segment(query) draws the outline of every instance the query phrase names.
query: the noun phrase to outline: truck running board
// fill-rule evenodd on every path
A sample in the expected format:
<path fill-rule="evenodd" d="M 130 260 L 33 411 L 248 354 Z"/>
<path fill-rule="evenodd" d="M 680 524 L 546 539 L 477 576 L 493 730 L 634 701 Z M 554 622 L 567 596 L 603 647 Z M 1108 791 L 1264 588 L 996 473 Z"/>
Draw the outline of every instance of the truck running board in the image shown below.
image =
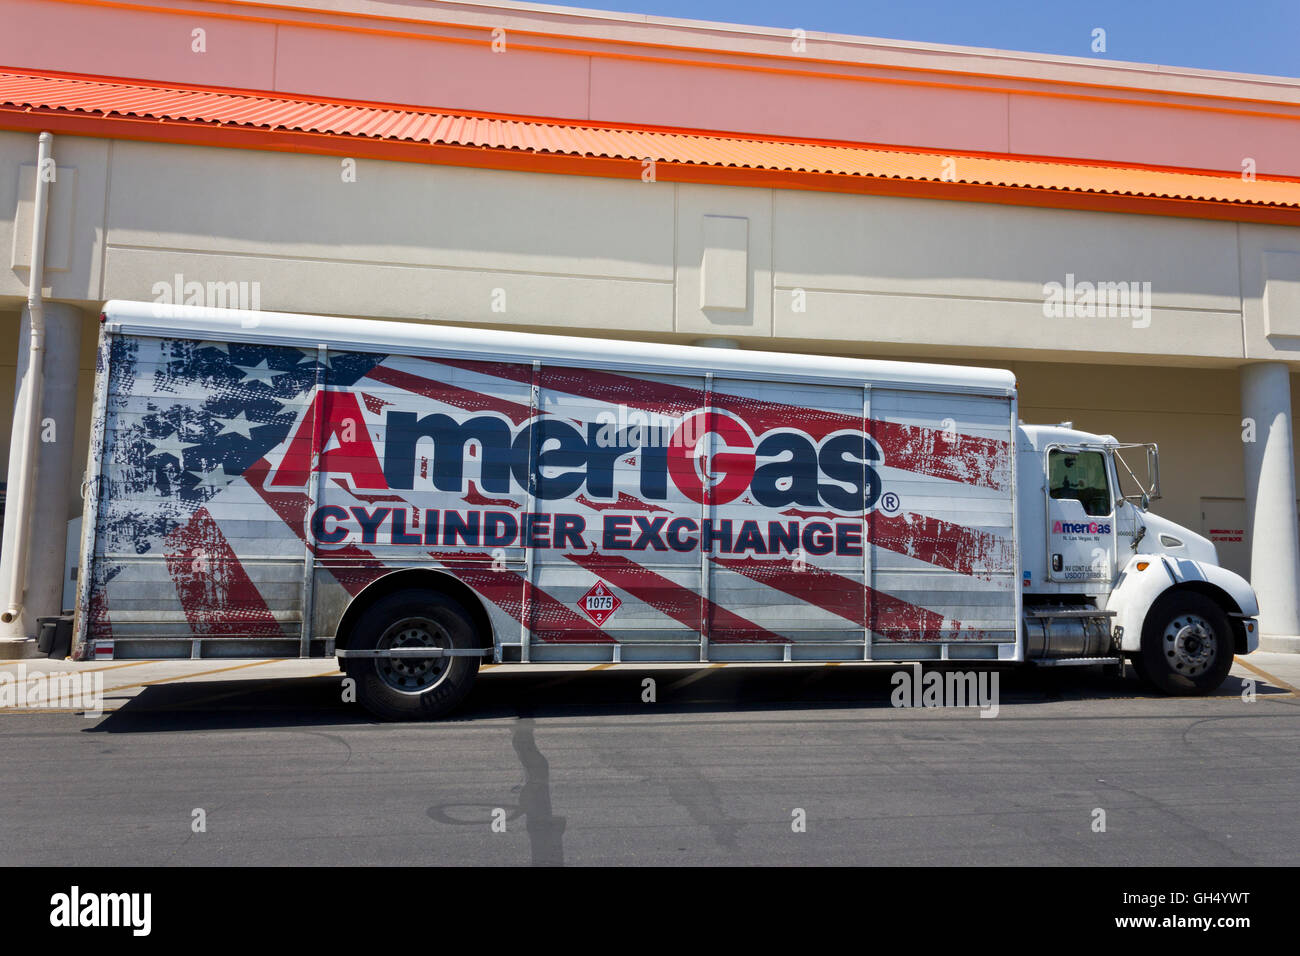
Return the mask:
<path fill-rule="evenodd" d="M 490 656 L 493 652 L 491 648 L 475 649 L 413 648 L 398 648 L 394 649 L 338 649 L 335 654 L 340 658 L 412 658 L 453 657 L 457 656 L 474 657 Z"/>
<path fill-rule="evenodd" d="M 1080 657 L 1078 658 L 1067 658 L 1035 659 L 1028 662 L 1039 667 L 1079 666 L 1092 665 L 1121 665 L 1125 662 L 1123 657 Z"/>
<path fill-rule="evenodd" d="M 1109 618 L 1116 616 L 1117 612 L 1113 610 L 1105 610 L 1089 608 L 1081 609 L 1046 610 L 1032 609 L 1026 609 L 1025 616 L 1029 618 L 1040 619 Z"/>

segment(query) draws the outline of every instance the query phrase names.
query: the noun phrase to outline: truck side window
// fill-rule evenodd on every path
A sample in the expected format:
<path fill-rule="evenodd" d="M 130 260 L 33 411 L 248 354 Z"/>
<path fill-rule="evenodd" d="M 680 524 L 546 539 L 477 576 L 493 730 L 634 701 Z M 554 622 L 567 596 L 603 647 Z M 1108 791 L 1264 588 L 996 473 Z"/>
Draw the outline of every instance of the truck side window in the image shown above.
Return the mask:
<path fill-rule="evenodd" d="M 1111 514 L 1112 500 L 1108 485 L 1104 455 L 1100 452 L 1076 452 L 1054 449 L 1049 452 L 1049 494 L 1054 499 L 1079 500 L 1088 516 L 1105 516 Z"/>

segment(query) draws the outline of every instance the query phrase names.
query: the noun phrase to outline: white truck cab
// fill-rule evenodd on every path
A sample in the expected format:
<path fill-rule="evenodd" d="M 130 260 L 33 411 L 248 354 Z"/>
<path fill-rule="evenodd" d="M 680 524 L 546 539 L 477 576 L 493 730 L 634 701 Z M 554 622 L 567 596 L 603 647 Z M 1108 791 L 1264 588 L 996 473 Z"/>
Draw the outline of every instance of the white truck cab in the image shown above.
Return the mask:
<path fill-rule="evenodd" d="M 1065 423 L 1053 426 L 1018 426 L 1017 481 L 1027 658 L 1040 665 L 1126 658 L 1146 681 L 1165 693 L 1207 693 L 1220 686 L 1236 654 L 1247 654 L 1258 647 L 1257 599 L 1249 582 L 1219 565 L 1216 549 L 1207 538 L 1148 511 L 1150 501 L 1159 497 L 1158 449 L 1154 444 L 1124 445 L 1111 436 L 1082 432 Z M 1141 460 L 1142 479 L 1129 464 Z"/>

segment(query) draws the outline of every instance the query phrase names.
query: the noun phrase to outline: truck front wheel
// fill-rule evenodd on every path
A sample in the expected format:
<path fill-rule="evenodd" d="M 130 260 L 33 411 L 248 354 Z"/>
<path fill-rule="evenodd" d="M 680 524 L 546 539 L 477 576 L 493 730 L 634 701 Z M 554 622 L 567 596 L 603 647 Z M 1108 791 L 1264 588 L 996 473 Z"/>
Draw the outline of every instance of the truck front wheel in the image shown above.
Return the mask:
<path fill-rule="evenodd" d="M 458 655 L 426 657 L 342 657 L 345 674 L 356 682 L 357 701 L 374 714 L 388 720 L 434 719 L 454 709 L 469 692 L 479 667 L 479 657 Z M 470 650 L 480 647 L 471 618 L 457 602 L 439 593 L 410 588 L 383 597 L 363 612 L 353 629 L 347 646 L 349 650 L 417 650 L 427 648 L 450 650 Z"/>
<path fill-rule="evenodd" d="M 1231 630 L 1225 613 L 1213 600 L 1201 594 L 1188 591 L 1173 591 L 1159 598 L 1146 617 L 1140 651 L 1133 662 L 1140 677 L 1160 692 L 1171 695 L 1203 695 L 1211 693 L 1221 685 L 1230 670 L 1234 658 Z"/>

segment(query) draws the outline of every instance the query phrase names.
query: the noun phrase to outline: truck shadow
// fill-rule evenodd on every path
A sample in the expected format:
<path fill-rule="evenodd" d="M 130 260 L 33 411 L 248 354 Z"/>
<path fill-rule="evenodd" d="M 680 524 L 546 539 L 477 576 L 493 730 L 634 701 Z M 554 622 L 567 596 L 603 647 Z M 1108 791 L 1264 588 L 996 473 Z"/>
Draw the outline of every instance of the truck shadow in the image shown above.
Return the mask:
<path fill-rule="evenodd" d="M 662 670 L 654 668 L 556 672 L 545 668 L 524 672 L 484 672 L 461 707 L 442 722 L 470 722 L 516 718 L 523 711 L 536 719 L 609 716 L 654 717 L 682 714 L 778 714 L 782 712 L 895 710 L 896 688 L 892 669 L 843 667 L 783 668 L 733 666 L 719 668 Z M 181 682 L 150 686 L 85 732 L 136 733 L 300 727 L 383 725 L 354 703 L 343 702 L 341 676 Z M 1134 701 L 1155 696 L 1133 676 L 1109 677 L 1092 668 L 1045 671 L 1005 670 L 997 671 L 997 702 L 1003 714 L 1063 700 Z M 1240 698 L 1245 683 L 1231 675 L 1212 697 Z M 1286 693 L 1265 684 L 1255 689 L 1262 696 Z"/>

